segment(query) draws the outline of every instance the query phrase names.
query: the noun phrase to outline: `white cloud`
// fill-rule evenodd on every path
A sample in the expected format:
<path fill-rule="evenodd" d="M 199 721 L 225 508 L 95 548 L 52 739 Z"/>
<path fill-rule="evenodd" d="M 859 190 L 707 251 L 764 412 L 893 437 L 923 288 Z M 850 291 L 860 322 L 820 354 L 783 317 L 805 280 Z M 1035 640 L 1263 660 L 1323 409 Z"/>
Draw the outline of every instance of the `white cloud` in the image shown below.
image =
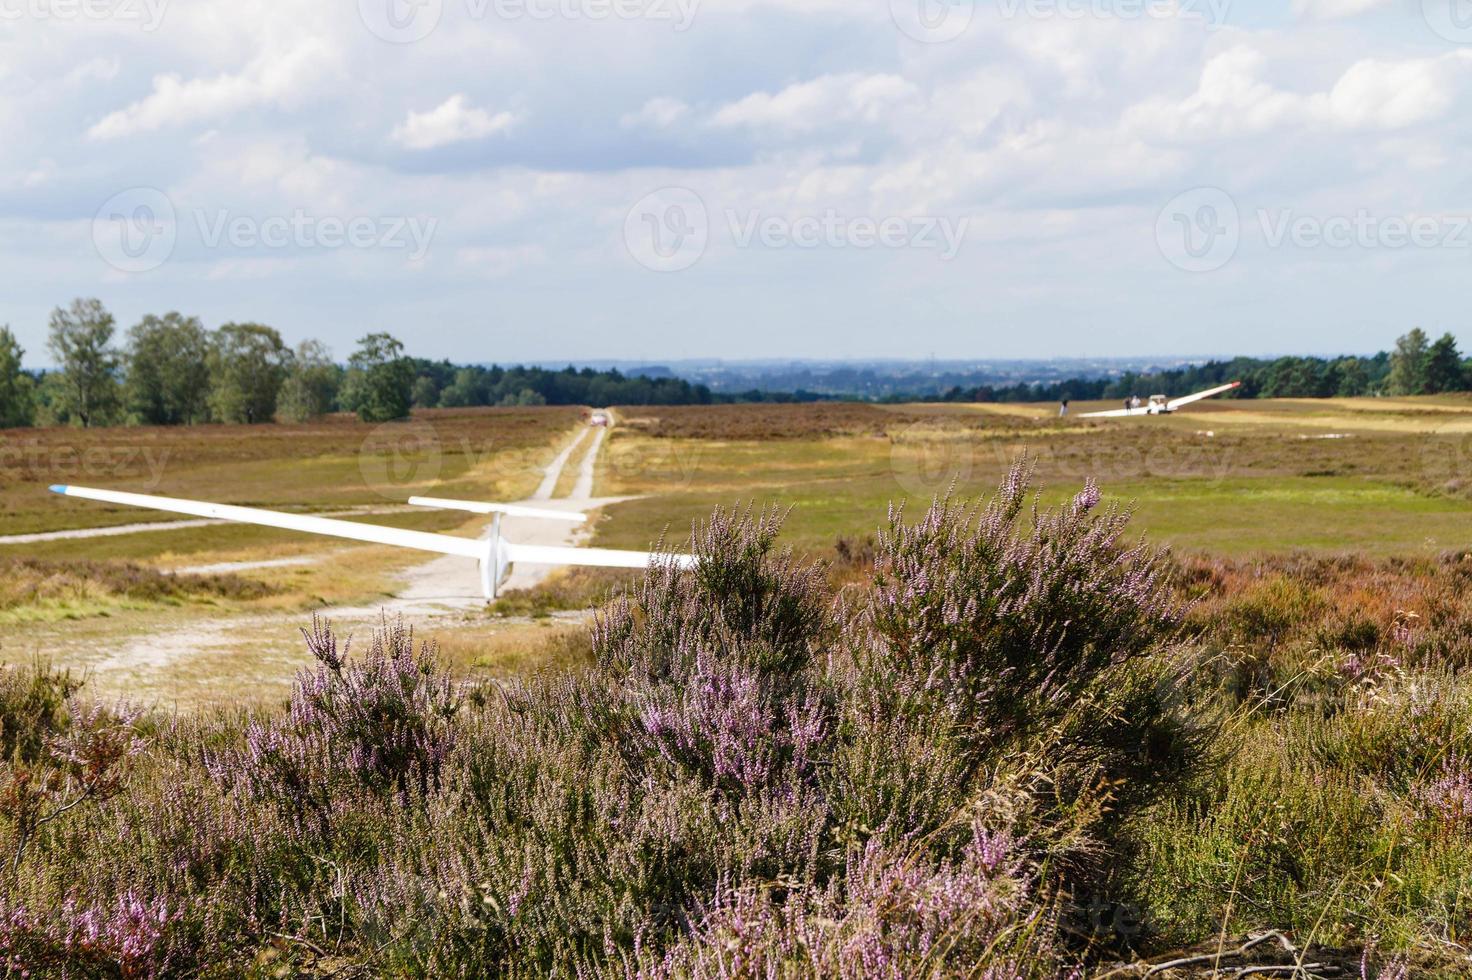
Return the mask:
<path fill-rule="evenodd" d="M 1326 97 L 1328 115 L 1339 125 L 1360 128 L 1398 128 L 1440 118 L 1452 104 L 1458 89 L 1463 86 L 1472 65 L 1472 53 L 1458 52 L 1439 58 L 1392 62 L 1370 59 L 1357 62 L 1339 80 Z"/>
<path fill-rule="evenodd" d="M 307 39 L 280 53 L 265 53 L 255 59 L 241 73 L 186 80 L 176 73 L 155 76 L 151 95 L 105 117 L 88 130 L 89 138 L 106 140 L 204 120 L 217 121 L 227 115 L 249 107 L 294 101 L 335 68 L 339 60 L 333 46 L 318 39 Z"/>
<path fill-rule="evenodd" d="M 814 80 L 791 85 L 775 93 L 757 92 L 719 109 L 710 120 L 718 127 L 741 127 L 768 128 L 791 133 L 811 131 L 838 123 L 879 123 L 903 103 L 918 98 L 919 88 L 896 74 L 846 74 L 820 76 Z"/>
<path fill-rule="evenodd" d="M 410 112 L 406 120 L 393 130 L 392 137 L 399 144 L 413 150 L 426 150 L 456 143 L 481 139 L 507 131 L 516 121 L 515 115 L 507 110 L 492 114 L 482 109 L 471 106 L 466 95 L 457 93 L 435 108 L 423 113 Z"/>
<path fill-rule="evenodd" d="M 1168 141 L 1216 141 L 1254 135 L 1294 126 L 1351 130 L 1391 130 L 1431 121 L 1443 116 L 1472 75 L 1472 52 L 1455 52 L 1433 58 L 1386 61 L 1370 58 L 1351 65 L 1327 92 L 1297 93 L 1278 89 L 1262 78 L 1268 60 L 1260 51 L 1241 45 L 1215 57 L 1204 66 L 1196 91 L 1183 99 L 1153 98 L 1130 108 L 1123 117 L 1125 132 Z"/>
<path fill-rule="evenodd" d="M 1158 208 L 1185 187 L 1220 185 L 1243 203 L 1407 211 L 1457 207 L 1472 130 L 1456 107 L 1467 101 L 1472 55 L 1433 41 L 1411 10 L 1399 31 L 1383 30 L 1391 0 L 1295 0 L 1292 14 L 1234 16 L 1212 30 L 1193 17 L 1005 17 L 985 3 L 961 38 L 925 45 L 901 36 L 886 5 L 836 0 L 708 0 L 683 32 L 650 22 L 476 18 L 447 2 L 439 28 L 416 45 L 385 46 L 348 10 L 316 0 L 196 0 L 172 7 L 159 32 L 51 30 L 6 40 L 0 64 L 0 160 L 16 178 L 0 198 L 5 258 L 16 271 L 6 313 L 32 350 L 42 350 L 47 310 L 108 275 L 89 242 L 89 215 L 122 187 L 163 188 L 180 207 L 183 238 L 172 265 L 149 277 L 114 276 L 100 292 L 123 320 L 154 308 L 187 308 L 213 320 L 257 318 L 349 347 L 364 322 L 478 325 L 474 311 L 494 307 L 511 323 L 557 325 L 525 332 L 505 357 L 616 354 L 635 341 L 641 356 L 726 353 L 880 352 L 884 342 L 951 353 L 1092 350 L 1153 330 L 1180 349 L 1217 349 L 1222 322 L 1305 323 L 1301 346 L 1371 347 L 1414 316 L 1430 323 L 1459 309 L 1464 274 L 1404 279 L 1392 300 L 1376 305 L 1373 278 L 1319 279 L 1287 292 L 1298 259 L 1285 252 L 1258 266 L 1249 247 L 1230 271 L 1242 288 L 1203 304 L 1196 293 L 1227 278 L 1177 282 L 1152 239 Z M 971 216 L 967 250 L 949 267 L 824 252 L 763 253 L 730 245 L 725 214 L 725 213 Z M 412 266 L 397 253 L 353 251 L 289 261 L 190 248 L 196 209 L 262 218 L 296 214 L 439 219 L 441 235 L 429 260 Z M 690 187 L 706 202 L 716 241 L 698 267 L 680 276 L 652 277 L 630 260 L 622 235 L 631 204 L 662 186 Z M 711 323 L 711 331 L 681 335 L 629 311 L 650 308 Z M 405 339 L 426 356 L 471 356 L 438 330 Z M 911 321 L 918 297 L 929 298 L 935 317 Z"/>

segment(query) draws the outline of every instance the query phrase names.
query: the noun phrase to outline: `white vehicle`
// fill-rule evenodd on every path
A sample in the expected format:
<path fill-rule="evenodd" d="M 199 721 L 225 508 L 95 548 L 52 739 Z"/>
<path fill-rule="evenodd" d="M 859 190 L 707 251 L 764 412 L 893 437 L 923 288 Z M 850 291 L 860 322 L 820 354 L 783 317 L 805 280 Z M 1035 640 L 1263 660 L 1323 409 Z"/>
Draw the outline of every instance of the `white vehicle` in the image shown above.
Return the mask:
<path fill-rule="evenodd" d="M 608 415 L 604 413 L 594 413 L 589 420 L 589 425 L 596 427 L 610 427 L 611 421 Z"/>
<path fill-rule="evenodd" d="M 1152 395 L 1146 404 L 1129 408 L 1081 414 L 1080 418 L 1100 418 L 1171 414 L 1189 404 L 1233 390 L 1241 386 L 1242 382 L 1236 381 L 1229 384 L 1175 399 L 1170 399 L 1164 395 Z"/>
<path fill-rule="evenodd" d="M 690 555 L 557 546 L 518 545 L 502 538 L 500 528 L 502 515 L 582 522 L 587 515 L 504 504 L 416 497 L 411 504 L 494 515 L 491 532 L 487 539 L 465 538 L 336 519 L 207 502 L 64 485 L 52 485 L 51 491 L 65 496 L 348 539 L 474 559 L 480 563 L 482 591 L 488 601 L 496 598 L 499 587 L 511 565 L 518 561 L 535 564 L 627 568 L 645 568 L 658 563 L 672 563 L 681 568 L 693 568 L 697 559 Z"/>

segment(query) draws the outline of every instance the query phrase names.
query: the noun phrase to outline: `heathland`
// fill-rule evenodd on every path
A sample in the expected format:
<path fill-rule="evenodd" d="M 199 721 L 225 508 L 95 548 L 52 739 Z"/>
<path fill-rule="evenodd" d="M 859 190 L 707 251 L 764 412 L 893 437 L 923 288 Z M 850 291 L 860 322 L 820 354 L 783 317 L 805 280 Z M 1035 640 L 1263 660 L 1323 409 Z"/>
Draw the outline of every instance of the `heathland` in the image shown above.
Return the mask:
<path fill-rule="evenodd" d="M 0 678 L 0 955 L 33 976 L 349 975 L 1094 976 L 1194 975 L 1463 976 L 1472 965 L 1472 598 L 1472 398 L 1209 402 L 1172 417 L 1090 422 L 1029 405 L 624 407 L 596 462 L 597 545 L 689 544 L 707 560 L 696 574 L 569 574 L 420 630 L 435 652 L 391 622 L 351 645 L 310 616 L 391 599 L 412 557 L 220 524 L 165 528 L 167 517 L 58 500 L 43 485 L 77 483 L 350 515 L 410 527 L 472 534 L 475 523 L 401 507 L 409 494 L 523 498 L 580 421 L 573 408 L 437 411 L 379 428 L 336 417 L 305 425 L 0 432 L 0 613 L 9 668 Z M 129 689 L 106 669 L 117 651 L 199 622 L 235 624 L 229 650 L 180 691 Z M 253 632 L 266 619 L 309 627 L 289 657 Z M 158 529 L 97 537 L 56 534 L 146 521 Z M 174 670 L 200 672 L 188 649 L 172 650 Z"/>

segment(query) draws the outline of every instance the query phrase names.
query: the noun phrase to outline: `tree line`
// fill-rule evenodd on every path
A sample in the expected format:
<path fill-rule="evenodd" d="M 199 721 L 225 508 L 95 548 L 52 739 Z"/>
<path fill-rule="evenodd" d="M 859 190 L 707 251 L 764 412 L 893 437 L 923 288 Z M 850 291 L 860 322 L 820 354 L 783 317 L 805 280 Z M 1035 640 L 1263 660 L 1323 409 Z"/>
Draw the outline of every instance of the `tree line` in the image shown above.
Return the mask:
<path fill-rule="evenodd" d="M 1243 386 L 1231 395 L 1244 398 L 1396 396 L 1434 394 L 1472 390 L 1472 361 L 1463 358 L 1450 332 L 1433 341 L 1418 327 L 1398 339 L 1394 350 L 1367 357 L 1346 356 L 1330 358 L 1289 356 L 1272 359 L 1239 357 L 1151 373 L 1127 372 L 1112 378 L 1074 378 L 1046 384 L 1025 383 L 954 387 L 941 394 L 918 400 L 968 402 L 1027 402 L 1073 400 L 1108 400 L 1153 394 L 1179 396 L 1240 380 Z M 914 397 L 896 396 L 885 401 L 913 401 Z"/>
<path fill-rule="evenodd" d="M 198 318 L 174 312 L 145 316 L 119 339 L 114 316 L 96 299 L 80 299 L 50 314 L 47 347 L 55 367 L 44 371 L 27 370 L 21 361 L 25 353 L 9 326 L 0 326 L 0 429 L 38 425 L 184 425 L 211 422 L 228 423 L 303 422 L 337 411 L 352 412 L 369 422 L 406 418 L 412 408 L 565 404 L 689 404 L 713 401 L 709 389 L 675 378 L 627 377 L 615 371 L 467 366 L 408 357 L 401 342 L 388 333 L 368 333 L 343 365 L 323 343 L 312 339 L 290 348 L 275 329 L 259 323 L 227 323 L 208 331 Z"/>

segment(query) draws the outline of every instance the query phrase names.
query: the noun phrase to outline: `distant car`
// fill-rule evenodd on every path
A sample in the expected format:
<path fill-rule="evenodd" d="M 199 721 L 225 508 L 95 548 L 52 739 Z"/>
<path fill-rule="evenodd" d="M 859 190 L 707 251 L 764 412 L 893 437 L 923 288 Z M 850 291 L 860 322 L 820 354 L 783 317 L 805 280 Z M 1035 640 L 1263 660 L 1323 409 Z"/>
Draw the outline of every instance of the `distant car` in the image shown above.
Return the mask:
<path fill-rule="evenodd" d="M 590 426 L 599 426 L 606 427 L 610 425 L 610 419 L 608 415 L 603 413 L 594 413 L 589 420 Z"/>

